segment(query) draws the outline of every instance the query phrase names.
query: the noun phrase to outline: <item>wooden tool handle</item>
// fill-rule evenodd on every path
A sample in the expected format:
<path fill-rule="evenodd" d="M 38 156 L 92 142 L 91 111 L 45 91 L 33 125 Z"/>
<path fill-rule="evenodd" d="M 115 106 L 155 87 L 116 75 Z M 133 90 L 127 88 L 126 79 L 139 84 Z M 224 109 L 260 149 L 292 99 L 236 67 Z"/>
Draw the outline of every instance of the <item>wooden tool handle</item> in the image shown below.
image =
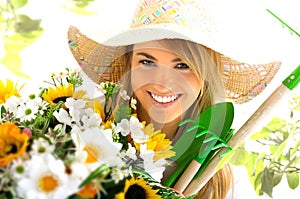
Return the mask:
<path fill-rule="evenodd" d="M 233 136 L 227 144 L 233 148 L 235 148 L 244 142 L 255 132 L 251 131 L 258 126 L 267 114 L 269 114 L 272 110 L 282 99 L 290 90 L 282 84 L 270 95 L 270 96 L 256 111 L 245 123 Z M 195 194 L 201 190 L 202 188 L 211 178 L 217 171 L 215 169 L 219 163 L 221 159 L 219 155 L 226 151 L 228 149 L 222 148 L 217 153 L 200 176 L 197 178 L 192 180 L 191 182 L 183 192 L 184 196 L 189 196 Z"/>
<path fill-rule="evenodd" d="M 181 176 L 179 180 L 176 183 L 174 187 L 174 189 L 180 193 L 184 193 L 183 192 L 186 188 L 188 185 L 192 180 L 200 168 L 201 166 L 202 165 L 195 160 L 192 160 L 191 162 L 184 172 Z"/>

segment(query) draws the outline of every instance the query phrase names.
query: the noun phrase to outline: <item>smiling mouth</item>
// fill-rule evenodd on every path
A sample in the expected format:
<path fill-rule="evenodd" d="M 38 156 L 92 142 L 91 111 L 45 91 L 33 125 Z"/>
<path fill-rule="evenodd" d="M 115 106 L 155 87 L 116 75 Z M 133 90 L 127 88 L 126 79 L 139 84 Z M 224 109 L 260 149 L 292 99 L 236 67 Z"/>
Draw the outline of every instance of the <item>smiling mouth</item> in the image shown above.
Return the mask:
<path fill-rule="evenodd" d="M 152 97 L 153 100 L 159 103 L 160 103 L 164 104 L 173 102 L 179 98 L 181 96 L 178 94 L 176 94 L 164 96 L 157 95 L 150 92 L 149 92 L 151 97 Z"/>

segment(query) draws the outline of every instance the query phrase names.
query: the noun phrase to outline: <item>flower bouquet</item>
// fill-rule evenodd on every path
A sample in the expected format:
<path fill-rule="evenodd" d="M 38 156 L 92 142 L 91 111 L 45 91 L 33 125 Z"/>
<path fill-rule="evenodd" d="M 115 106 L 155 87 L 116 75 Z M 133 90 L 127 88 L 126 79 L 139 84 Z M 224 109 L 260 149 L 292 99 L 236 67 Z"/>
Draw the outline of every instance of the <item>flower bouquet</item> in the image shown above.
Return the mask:
<path fill-rule="evenodd" d="M 87 90 L 83 89 L 83 80 L 79 71 L 72 71 L 67 68 L 65 73 L 51 75 L 51 82 L 47 81 L 37 94 L 22 95 L 22 86 L 15 85 L 10 79 L 5 83 L 0 80 L 0 198 L 52 198 L 56 199 L 67 198 L 71 199 L 90 198 L 184 198 L 171 187 L 175 187 L 177 191 L 182 192 L 191 179 L 200 175 L 220 148 L 231 148 L 226 144 L 234 132 L 230 128 L 233 118 L 233 107 L 231 103 L 219 103 L 208 108 L 195 120 L 187 119 L 178 125 L 190 125 L 185 134 L 173 145 L 160 130 L 155 130 L 152 124 L 148 124 L 138 119 L 136 112 L 136 99 L 130 98 L 120 84 L 109 82 L 103 82 L 95 88 L 98 97 L 89 98 Z M 177 166 L 176 171 L 163 182 L 161 182 L 166 167 L 172 167 L 174 162 Z M 194 161 L 198 168 L 190 167 L 189 163 Z M 188 198 L 192 198 L 196 195 L 192 194 Z M 189 180 L 185 177 L 180 178 L 187 175 Z"/>
<path fill-rule="evenodd" d="M 139 121 L 134 112 L 136 100 L 129 97 L 121 85 L 109 82 L 101 83 L 97 90 L 105 98 L 103 102 L 87 97 L 87 91 L 80 89 L 83 80 L 79 72 L 67 69 L 65 73 L 51 76 L 52 82 L 40 90 L 38 94 L 22 95 L 22 86 L 18 86 L 10 80 L 4 82 L 0 81 L 0 106 L 1 110 L 0 127 L 0 198 L 101 198 L 133 198 L 134 194 L 146 198 L 176 198 L 176 192 L 163 186 L 159 183 L 165 167 L 168 163 L 167 159 L 175 155 L 170 142 L 159 130 L 155 130 L 152 125 Z M 117 95 L 122 95 L 119 103 L 113 108 L 113 102 Z"/>

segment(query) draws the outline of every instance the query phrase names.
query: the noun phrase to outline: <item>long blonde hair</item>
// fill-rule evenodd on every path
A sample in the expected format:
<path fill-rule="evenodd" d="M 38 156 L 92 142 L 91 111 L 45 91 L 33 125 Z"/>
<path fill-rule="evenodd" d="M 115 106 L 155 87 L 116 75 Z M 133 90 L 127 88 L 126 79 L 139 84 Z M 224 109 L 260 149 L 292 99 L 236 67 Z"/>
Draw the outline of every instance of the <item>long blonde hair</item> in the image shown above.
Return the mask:
<path fill-rule="evenodd" d="M 169 49 L 183 60 L 195 73 L 202 82 L 203 87 L 194 107 L 191 107 L 189 116 L 185 116 L 193 118 L 203 111 L 208 107 L 213 104 L 223 100 L 225 95 L 224 94 L 224 89 L 223 82 L 221 76 L 223 72 L 223 67 L 221 61 L 221 55 L 213 50 L 204 46 L 188 41 L 181 40 L 177 39 L 170 40 L 162 40 L 163 44 L 165 43 Z M 205 199 L 225 199 L 232 184 L 233 182 L 233 177 L 231 169 L 229 165 L 226 165 L 216 173 L 199 192 L 197 198 Z"/>
<path fill-rule="evenodd" d="M 221 63 L 221 55 L 213 50 L 199 44 L 188 41 L 177 39 L 165 39 L 160 41 L 168 49 L 172 49 L 173 54 L 174 53 L 193 70 L 202 83 L 202 89 L 195 103 L 189 108 L 188 113 L 184 118 L 195 118 L 208 107 L 213 104 L 223 100 L 224 98 L 224 88 L 221 76 L 223 72 L 223 67 Z M 226 165 L 216 173 L 199 192 L 197 198 L 206 199 L 224 199 L 232 185 L 233 178 L 231 169 L 229 165 Z M 131 68 L 131 56 L 133 47 L 129 45 L 127 52 L 124 65 L 124 74 L 128 75 Z M 129 86 L 124 88 L 132 93 L 130 81 L 131 78 L 128 76 L 123 78 L 123 84 Z M 180 127 L 175 135 L 174 142 L 186 131 L 186 127 Z"/>

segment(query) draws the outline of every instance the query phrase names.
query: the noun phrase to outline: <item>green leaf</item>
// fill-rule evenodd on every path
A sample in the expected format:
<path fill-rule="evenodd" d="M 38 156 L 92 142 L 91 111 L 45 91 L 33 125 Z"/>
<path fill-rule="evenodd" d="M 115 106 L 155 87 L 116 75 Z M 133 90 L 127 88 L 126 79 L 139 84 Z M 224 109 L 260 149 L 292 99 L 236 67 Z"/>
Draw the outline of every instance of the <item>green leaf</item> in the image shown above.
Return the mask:
<path fill-rule="evenodd" d="M 22 14 L 18 15 L 16 17 L 15 31 L 18 33 L 23 34 L 21 33 L 26 33 L 39 30 L 40 28 L 41 30 L 40 24 L 41 20 L 34 20 L 29 17 L 29 16 Z"/>
<path fill-rule="evenodd" d="M 114 112 L 114 117 L 116 122 L 121 122 L 122 119 L 129 119 L 131 114 L 131 110 L 129 106 L 130 105 L 120 104 L 117 109 L 115 113 Z"/>
<path fill-rule="evenodd" d="M 295 145 L 295 147 L 294 145 L 290 155 L 292 156 L 296 154 L 298 151 L 299 149 L 300 151 L 299 146 L 300 148 L 300 138 Z"/>
<path fill-rule="evenodd" d="M 299 104 L 292 110 L 300 111 L 300 104 Z"/>
<path fill-rule="evenodd" d="M 254 186 L 255 182 L 255 180 L 259 174 L 260 173 L 264 170 L 264 163 L 262 158 L 256 154 L 252 153 L 250 153 L 248 159 L 250 160 L 246 163 L 245 167 L 246 166 L 248 173 L 248 175 L 253 186 Z"/>
<path fill-rule="evenodd" d="M 26 4 L 27 6 L 28 0 L 10 0 L 15 9 L 21 8 L 25 6 Z"/>
<path fill-rule="evenodd" d="M 217 170 L 221 169 L 224 165 L 229 163 L 230 164 L 235 165 L 230 162 L 232 158 L 233 154 L 234 156 L 235 151 L 234 150 L 230 150 L 232 151 L 229 151 L 226 155 L 222 157 L 216 168 L 216 170 Z"/>
<path fill-rule="evenodd" d="M 4 49 L 9 52 L 20 53 L 20 51 L 31 44 L 38 38 L 39 38 L 43 31 L 41 28 L 40 30 L 21 34 L 16 33 L 9 37 L 5 37 L 4 42 Z"/>
<path fill-rule="evenodd" d="M 262 183 L 263 171 L 260 172 L 256 175 L 255 176 L 253 179 L 253 186 L 255 190 L 258 195 L 262 195 L 263 194 L 262 191 L 261 186 L 262 188 Z"/>
<path fill-rule="evenodd" d="M 266 127 L 270 129 L 271 131 L 275 131 L 280 130 L 284 127 L 286 126 L 286 120 L 276 117 L 274 118 L 268 123 Z"/>
<path fill-rule="evenodd" d="M 263 127 L 261 131 L 258 132 L 253 134 L 250 139 L 256 140 L 265 138 L 269 136 L 272 131 L 269 129 L 265 127 Z"/>
<path fill-rule="evenodd" d="M 266 167 L 263 172 L 262 180 L 262 184 L 261 188 L 262 192 L 266 193 L 268 196 L 272 198 L 273 184 L 273 173 Z"/>
<path fill-rule="evenodd" d="M 1 106 L 1 115 L 0 116 L 1 116 L 7 113 L 7 112 L 4 106 Z"/>
<path fill-rule="evenodd" d="M 86 16 L 89 16 L 97 14 L 97 12 L 90 10 L 89 11 L 89 7 L 91 7 L 91 3 L 95 0 L 68 0 L 64 3 L 63 2 L 62 7 L 67 10 L 74 13 Z"/>
<path fill-rule="evenodd" d="M 290 173 L 287 173 L 286 176 L 288 184 L 291 189 L 294 189 L 298 187 L 299 183 L 299 177 L 298 173 L 294 172 Z"/>
<path fill-rule="evenodd" d="M 21 71 L 21 58 L 19 54 L 11 53 L 6 53 L 2 59 L 0 60 L 2 64 L 6 66 L 8 70 L 9 70 L 15 74 L 21 77 L 25 78 L 30 79 L 30 76 L 27 74 Z"/>
<path fill-rule="evenodd" d="M 108 166 L 103 164 L 96 169 L 84 180 L 83 181 L 80 185 L 79 188 L 81 188 L 85 186 L 87 184 L 92 180 L 96 178 L 97 177 L 105 178 L 109 173 L 110 170 Z"/>
<path fill-rule="evenodd" d="M 237 147 L 239 148 L 235 149 L 232 153 L 233 153 L 230 160 L 230 164 L 237 166 L 243 166 L 249 161 L 248 159 L 249 155 L 249 151 L 248 153 L 244 148 Z"/>
<path fill-rule="evenodd" d="M 275 173 L 273 177 L 273 187 L 274 187 L 280 183 L 282 179 L 283 173 Z"/>
<path fill-rule="evenodd" d="M 23 49 L 29 45 L 26 40 L 22 35 L 18 34 L 15 34 L 9 37 L 6 37 L 4 40 L 4 48 L 7 52 L 20 53 L 22 49 Z"/>
<path fill-rule="evenodd" d="M 279 145 L 276 149 L 277 150 L 275 150 L 271 153 L 274 155 L 272 155 L 274 159 L 276 159 L 281 158 L 279 157 L 283 155 L 283 152 L 286 146 L 286 141 L 285 141 Z"/>

